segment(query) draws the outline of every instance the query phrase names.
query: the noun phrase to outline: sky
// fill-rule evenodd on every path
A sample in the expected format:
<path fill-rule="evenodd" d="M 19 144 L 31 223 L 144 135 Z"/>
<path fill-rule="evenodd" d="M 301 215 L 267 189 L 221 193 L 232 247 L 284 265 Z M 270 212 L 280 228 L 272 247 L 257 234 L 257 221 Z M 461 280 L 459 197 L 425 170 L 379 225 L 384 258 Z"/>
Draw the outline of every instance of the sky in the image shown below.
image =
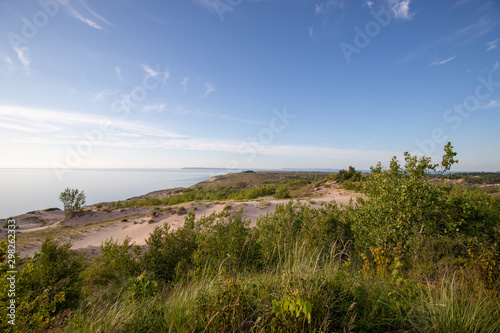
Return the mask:
<path fill-rule="evenodd" d="M 401 157 L 403 152 L 433 157 L 438 163 L 446 142 L 451 141 L 460 163 L 451 170 L 476 171 L 500 171 L 500 3 L 488 0 L 350 0 L 175 0 L 171 1 L 17 0 L 0 0 L 0 168 L 52 168 L 60 174 L 75 168 L 161 168 L 204 167 L 256 169 L 317 168 L 341 169 L 352 165 L 359 169 L 366 169 L 380 161 L 386 166 L 393 155 Z"/>

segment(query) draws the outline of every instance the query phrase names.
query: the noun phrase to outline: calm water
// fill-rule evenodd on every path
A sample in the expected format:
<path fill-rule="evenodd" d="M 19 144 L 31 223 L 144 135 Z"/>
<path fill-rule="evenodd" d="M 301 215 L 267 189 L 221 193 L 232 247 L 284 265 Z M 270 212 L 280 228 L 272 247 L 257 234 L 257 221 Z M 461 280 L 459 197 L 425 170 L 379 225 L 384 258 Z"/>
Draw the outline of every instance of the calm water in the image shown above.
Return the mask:
<path fill-rule="evenodd" d="M 61 183 L 52 169 L 0 169 L 0 218 L 6 218 L 31 211 L 55 207 L 62 208 L 62 204 L 58 198 L 60 193 L 68 187 L 84 190 L 87 198 L 86 204 L 92 204 L 100 202 L 123 200 L 135 196 L 158 190 L 179 187 L 188 187 L 216 175 L 227 173 L 223 170 L 201 169 L 175 169 L 99 170 L 77 170 L 65 173 Z"/>

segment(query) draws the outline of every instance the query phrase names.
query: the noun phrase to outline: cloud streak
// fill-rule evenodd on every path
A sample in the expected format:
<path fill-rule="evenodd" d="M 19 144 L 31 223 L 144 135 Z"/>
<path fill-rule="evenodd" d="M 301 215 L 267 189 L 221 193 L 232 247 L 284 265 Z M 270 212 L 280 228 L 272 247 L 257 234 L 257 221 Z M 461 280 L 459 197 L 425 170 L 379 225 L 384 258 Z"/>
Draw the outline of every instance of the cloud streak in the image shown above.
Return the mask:
<path fill-rule="evenodd" d="M 161 74 L 163 75 L 162 82 L 164 84 L 170 76 L 170 73 L 167 71 L 163 72 L 163 73 L 157 70 L 155 70 L 150 66 L 146 64 L 141 64 L 141 66 L 147 75 L 150 77 L 156 78 L 157 77 Z"/>
<path fill-rule="evenodd" d="M 241 153 L 243 147 L 258 144 L 237 140 L 229 140 L 213 138 L 198 138 L 175 134 L 154 126 L 134 122 L 100 117 L 99 115 L 92 115 L 75 112 L 28 108 L 16 106 L 0 106 L 0 128 L 4 129 L 0 134 L 1 141 L 12 143 L 46 145 L 76 145 L 84 138 L 83 134 L 86 128 L 91 129 L 97 129 L 105 121 L 113 125 L 113 129 L 99 145 L 112 148 L 149 149 L 208 151 L 232 153 L 244 159 L 247 155 Z M 372 151 L 353 149 L 340 149 L 329 147 L 323 147 L 300 145 L 263 145 L 256 149 L 257 154 L 271 156 L 285 156 L 306 158 L 353 159 L 364 159 L 372 161 L 389 159 L 395 153 L 386 151 Z"/>
<path fill-rule="evenodd" d="M 104 23 L 110 26 L 114 27 L 110 22 L 90 8 L 84 0 L 79 0 L 77 1 L 72 1 L 64 4 L 66 10 L 75 18 L 86 24 L 91 27 L 98 30 L 102 30 L 103 28 L 101 24 Z M 96 22 L 99 21 L 100 23 Z"/>
<path fill-rule="evenodd" d="M 148 125 L 135 122 L 92 114 L 67 111 L 28 108 L 17 106 L 0 106 L 0 122 L 4 128 L 8 128 L 22 132 L 33 134 L 45 135 L 50 133 L 52 135 L 57 134 L 61 134 L 73 136 L 79 136 L 85 129 L 97 129 L 101 127 L 103 123 L 109 124 L 113 129 L 113 134 L 130 134 L 142 136 L 181 138 L 185 136 Z"/>
<path fill-rule="evenodd" d="M 453 56 L 443 60 L 436 60 L 429 64 L 429 66 L 438 66 L 443 65 L 457 58 L 457 55 L 455 55 Z"/>
<path fill-rule="evenodd" d="M 207 97 L 216 90 L 212 83 L 208 82 L 205 85 L 205 91 L 203 95 L 202 94 L 202 98 L 206 98 Z"/>
<path fill-rule="evenodd" d="M 414 14 L 410 12 L 410 8 L 411 0 L 388 0 L 388 4 L 393 13 L 395 18 L 402 20 L 410 20 L 413 18 Z"/>
<path fill-rule="evenodd" d="M 490 103 L 483 107 L 484 109 L 499 108 L 500 108 L 500 100 L 494 100 L 490 101 Z"/>
<path fill-rule="evenodd" d="M 17 55 L 18 59 L 22 65 L 24 69 L 28 75 L 30 73 L 30 69 L 31 59 L 28 47 L 24 46 L 22 47 L 15 47 L 13 48 Z"/>
<path fill-rule="evenodd" d="M 485 46 L 487 47 L 486 51 L 490 51 L 497 48 L 498 46 L 498 42 L 499 44 L 500 39 L 495 39 L 497 40 L 491 41 L 486 43 Z"/>

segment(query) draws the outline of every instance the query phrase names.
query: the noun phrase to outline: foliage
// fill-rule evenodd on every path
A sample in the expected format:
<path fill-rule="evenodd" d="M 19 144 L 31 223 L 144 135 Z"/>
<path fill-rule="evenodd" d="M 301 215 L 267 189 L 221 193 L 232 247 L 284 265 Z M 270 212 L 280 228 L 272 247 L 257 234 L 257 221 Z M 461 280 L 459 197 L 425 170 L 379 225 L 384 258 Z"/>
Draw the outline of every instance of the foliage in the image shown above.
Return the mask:
<path fill-rule="evenodd" d="M 70 332 L 128 332 L 158 331 L 181 332 L 353 332 L 437 331 L 442 332 L 494 332 L 500 330 L 500 262 L 500 200 L 480 190 L 433 181 L 428 173 L 440 168 L 444 178 L 457 160 L 451 144 L 447 144 L 441 165 L 433 164 L 430 158 L 405 155 L 403 166 L 395 157 L 386 170 L 380 163 L 372 169 L 372 175 L 358 180 L 354 168 L 341 174 L 347 187 L 362 185 L 367 197 L 343 206 L 332 203 L 316 207 L 296 201 L 290 201 L 258 219 L 255 228 L 237 212 L 226 210 L 196 219 L 193 211 L 186 216 L 184 226 L 172 231 L 168 225 L 156 228 L 147 241 L 148 248 L 142 255 L 134 251 L 128 239 L 121 244 L 108 240 L 101 245 L 101 254 L 95 257 L 82 275 L 83 264 L 68 247 L 49 240 L 44 243 L 42 253 L 27 262 L 20 271 L 22 328 L 28 331 L 50 330 L 67 309 L 74 311 L 63 327 Z M 272 194 L 277 196 L 283 187 L 317 186 L 298 178 L 276 186 L 264 185 L 244 190 L 220 187 L 213 189 L 192 189 L 157 202 L 168 204 L 203 198 L 241 198 Z M 2 266 L 1 292 L 6 290 L 5 266 Z M 81 295 L 82 277 L 85 288 L 87 293 Z M 2 309 L 8 299 L 2 294 Z M 147 204 L 147 199 L 133 204 Z"/>
<path fill-rule="evenodd" d="M 77 189 L 72 189 L 66 188 L 66 190 L 62 192 L 59 197 L 59 200 L 63 203 L 66 214 L 69 214 L 80 211 L 82 207 L 85 203 L 86 199 L 84 191 L 81 191 Z"/>
<path fill-rule="evenodd" d="M 274 195 L 275 198 L 278 199 L 283 199 L 290 198 L 290 194 L 286 186 L 282 185 L 283 186 L 278 187 Z"/>
<path fill-rule="evenodd" d="M 126 277 L 136 275 L 140 270 L 138 259 L 140 252 L 139 247 L 130 244 L 132 238 L 128 237 L 120 244 L 111 238 L 103 242 L 100 246 L 100 254 L 93 258 L 92 263 L 84 273 L 85 285 L 106 284 L 113 281 L 119 281 L 121 277 Z"/>
<path fill-rule="evenodd" d="M 196 240 L 197 248 L 193 255 L 193 261 L 198 268 L 209 267 L 218 270 L 222 269 L 227 272 L 237 272 L 242 270 L 246 267 L 256 267 L 259 263 L 259 247 L 249 226 L 250 221 L 243 220 L 241 214 L 241 209 L 234 217 L 227 211 L 201 218 L 196 224 L 197 236 Z"/>
<path fill-rule="evenodd" d="M 298 202 L 289 201 L 287 205 L 277 205 L 275 211 L 259 218 L 257 222 L 257 229 L 258 241 L 262 249 L 263 262 L 269 265 L 272 265 L 285 259 L 287 253 L 297 245 L 302 246 L 310 250 L 319 249 L 327 254 L 336 240 L 348 240 L 350 235 L 350 225 L 341 218 L 341 211 L 337 205 L 333 204 L 326 205 L 324 209 L 319 209 L 313 208 L 306 204 L 301 204 Z"/>
<path fill-rule="evenodd" d="M 84 267 L 84 259 L 69 248 L 70 244 L 59 245 L 56 241 L 49 238 L 43 242 L 40 253 L 23 263 L 18 272 L 16 283 L 16 325 L 19 329 L 31 331 L 41 331 L 49 329 L 57 322 L 59 316 L 63 316 L 64 310 L 73 308 L 77 305 L 81 295 L 81 282 L 80 274 Z M 5 296 L 2 300 L 2 309 L 8 300 Z M 2 284 L 6 282 L 2 273 Z"/>
<path fill-rule="evenodd" d="M 148 249 L 144 254 L 142 258 L 143 269 L 151 272 L 154 276 L 167 282 L 171 281 L 178 276 L 192 268 L 192 255 L 197 248 L 196 240 L 195 221 L 195 217 L 194 212 L 189 212 L 185 219 L 184 226 L 173 232 L 169 232 L 170 227 L 167 223 L 162 227 L 156 227 L 146 242 Z"/>
<path fill-rule="evenodd" d="M 362 174 L 360 171 L 356 171 L 354 167 L 350 166 L 348 171 L 344 169 L 340 170 L 337 174 L 333 175 L 333 179 L 339 183 L 342 183 L 346 181 L 357 182 L 362 180 Z"/>

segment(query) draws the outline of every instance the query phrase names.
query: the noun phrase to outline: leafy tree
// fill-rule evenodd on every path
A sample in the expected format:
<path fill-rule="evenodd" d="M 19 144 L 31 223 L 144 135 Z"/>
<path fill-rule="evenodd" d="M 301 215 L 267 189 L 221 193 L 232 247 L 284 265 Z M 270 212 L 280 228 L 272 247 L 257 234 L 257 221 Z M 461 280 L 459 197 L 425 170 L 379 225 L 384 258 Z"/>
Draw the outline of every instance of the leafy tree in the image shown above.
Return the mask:
<path fill-rule="evenodd" d="M 65 212 L 68 215 L 81 210 L 82 206 L 85 204 L 86 200 L 85 193 L 77 189 L 72 189 L 66 188 L 66 190 L 61 193 L 59 197 L 60 201 L 63 203 Z"/>
<path fill-rule="evenodd" d="M 458 153 L 452 151 L 453 147 L 449 141 L 445 146 L 444 149 L 445 155 L 444 153 L 443 158 L 441 164 L 441 174 L 444 175 L 444 173 L 450 170 L 452 165 L 459 162 L 459 160 L 454 158 L 457 154 Z"/>

